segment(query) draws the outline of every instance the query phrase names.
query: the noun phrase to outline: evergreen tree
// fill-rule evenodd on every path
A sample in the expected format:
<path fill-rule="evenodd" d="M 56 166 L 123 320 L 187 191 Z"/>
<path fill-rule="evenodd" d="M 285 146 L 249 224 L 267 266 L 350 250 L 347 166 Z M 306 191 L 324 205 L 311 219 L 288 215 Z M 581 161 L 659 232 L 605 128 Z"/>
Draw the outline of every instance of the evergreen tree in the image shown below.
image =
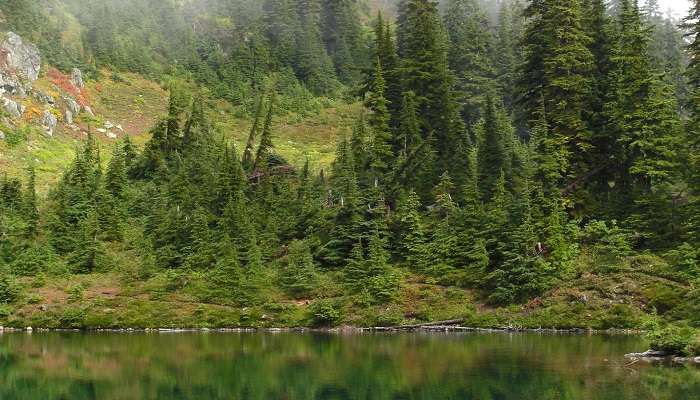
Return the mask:
<path fill-rule="evenodd" d="M 614 138 L 616 146 L 609 156 L 614 162 L 617 175 L 610 180 L 614 185 L 619 208 L 623 217 L 631 210 L 621 205 L 634 200 L 635 196 L 649 192 L 653 186 L 668 182 L 674 176 L 676 169 L 679 134 L 679 123 L 673 98 L 668 88 L 652 70 L 648 53 L 649 30 L 643 21 L 636 1 L 622 0 L 612 61 L 614 66 L 611 75 L 611 88 L 612 98 L 604 107 L 610 122 L 610 131 Z"/>
<path fill-rule="evenodd" d="M 690 61 L 686 73 L 691 89 L 688 106 L 690 117 L 686 124 L 687 160 L 688 170 L 685 176 L 693 195 L 693 199 L 687 208 L 688 220 L 686 224 L 688 235 L 694 243 L 700 243 L 700 195 L 700 34 L 700 0 L 692 2 L 692 7 L 689 14 L 684 20 L 684 26 L 688 31 L 690 41 L 687 47 L 687 51 Z"/>
<path fill-rule="evenodd" d="M 108 192 L 116 199 L 120 201 L 124 200 L 125 192 L 128 185 L 128 179 L 127 175 L 125 155 L 122 148 L 117 145 L 114 150 L 105 175 L 105 186 Z"/>
<path fill-rule="evenodd" d="M 37 204 L 36 183 L 36 174 L 33 166 L 29 168 L 28 173 L 27 186 L 23 198 L 23 213 L 26 224 L 26 235 L 29 239 L 36 237 L 39 227 L 39 221 L 40 217 Z"/>
<path fill-rule="evenodd" d="M 279 278 L 282 286 L 289 294 L 297 298 L 303 298 L 311 294 L 318 283 L 318 279 L 315 264 L 309 247 L 307 243 L 303 241 L 294 241 L 289 245 L 288 254 L 282 265 Z"/>
<path fill-rule="evenodd" d="M 382 67 L 383 77 L 385 81 L 385 97 L 387 101 L 387 106 L 390 116 L 390 126 L 393 130 L 398 126 L 399 122 L 397 118 L 401 106 L 403 89 L 400 68 L 400 61 L 397 53 L 392 30 L 391 25 L 388 21 L 385 21 L 381 13 L 379 13 L 375 25 L 375 38 L 373 59 L 378 61 Z M 368 82 L 369 87 L 374 80 L 374 76 L 370 76 Z"/>
<path fill-rule="evenodd" d="M 254 171 L 256 169 L 267 170 L 272 152 L 274 146 L 272 142 L 272 121 L 274 109 L 274 101 L 271 99 L 268 109 L 264 125 L 262 130 L 261 137 L 253 167 Z"/>
<path fill-rule="evenodd" d="M 399 22 L 400 40 L 399 53 L 402 58 L 401 69 L 404 89 L 412 91 L 415 95 L 416 103 L 424 138 L 433 135 L 435 140 L 435 150 L 437 154 L 437 171 L 448 170 L 454 154 L 454 145 L 460 133 L 455 131 L 454 120 L 459 110 L 454 100 L 452 90 L 452 77 L 448 67 L 447 48 L 448 50 L 446 35 L 437 8 L 437 3 L 431 0 L 406 0 L 400 4 L 399 10 L 400 16 Z M 432 184 L 438 183 L 439 175 L 432 178 Z"/>
<path fill-rule="evenodd" d="M 449 39 L 448 59 L 450 68 L 455 73 L 455 90 L 463 106 L 462 111 L 466 122 L 470 125 L 478 122 L 480 110 L 485 106 L 487 94 L 495 91 L 495 72 L 492 60 L 494 40 L 489 23 L 488 17 L 482 10 L 477 0 L 450 0 L 447 4 L 444 19 L 445 26 Z"/>
<path fill-rule="evenodd" d="M 528 18 L 525 35 L 525 62 L 522 67 L 522 76 L 520 81 L 522 100 L 528 116 L 529 120 L 536 120 L 542 101 L 546 112 L 545 117 L 549 126 L 548 134 L 556 145 L 558 168 L 563 177 L 579 174 L 586 171 L 586 167 L 581 159 L 590 149 L 590 134 L 585 126 L 582 114 L 585 102 L 590 92 L 590 77 L 593 59 L 588 47 L 590 40 L 582 25 L 582 9 L 580 0 L 536 0 L 531 2 L 526 11 Z"/>
<path fill-rule="evenodd" d="M 505 135 L 499 128 L 497 118 L 496 107 L 492 98 L 488 97 L 486 101 L 486 106 L 484 112 L 483 122 L 480 127 L 481 135 L 480 145 L 478 147 L 479 182 L 485 199 L 490 199 L 495 191 L 495 187 L 506 165 Z"/>
<path fill-rule="evenodd" d="M 496 82 L 503 99 L 503 103 L 508 111 L 515 114 L 516 101 L 517 95 L 516 84 L 518 76 L 518 66 L 521 60 L 524 56 L 523 49 L 521 45 L 524 33 L 524 8 L 520 0 L 503 1 L 499 10 L 498 19 L 497 41 L 495 53 L 495 65 L 497 76 Z"/>
<path fill-rule="evenodd" d="M 373 135 L 371 145 L 371 160 L 370 165 L 374 179 L 379 180 L 389 173 L 393 165 L 392 139 L 389 124 L 389 116 L 386 98 L 384 97 L 385 89 L 385 83 L 381 64 L 378 58 L 375 65 L 374 81 L 372 85 L 367 105 L 372 112 L 369 118 L 369 123 L 373 131 Z"/>
<path fill-rule="evenodd" d="M 260 122 L 262 115 L 264 111 L 263 96 L 261 95 L 258 101 L 253 120 L 253 124 L 250 131 L 245 149 L 243 155 L 243 160 L 242 160 L 244 169 L 248 171 L 252 170 L 255 160 L 254 155 L 254 148 L 257 136 L 259 132 L 260 126 Z"/>

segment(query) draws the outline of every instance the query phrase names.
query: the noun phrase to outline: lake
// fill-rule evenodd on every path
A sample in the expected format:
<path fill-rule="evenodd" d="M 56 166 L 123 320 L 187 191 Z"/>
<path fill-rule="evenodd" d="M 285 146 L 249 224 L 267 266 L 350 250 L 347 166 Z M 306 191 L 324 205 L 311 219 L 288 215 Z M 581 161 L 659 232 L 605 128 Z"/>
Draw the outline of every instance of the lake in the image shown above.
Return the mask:
<path fill-rule="evenodd" d="M 272 334 L 191 333 L 181 334 L 147 333 L 120 334 L 112 333 L 5 333 L 0 336 L 0 399 L 82 400 L 139 399 L 265 399 L 419 399 L 423 400 L 462 399 L 493 400 L 528 399 L 584 399 L 599 400 L 698 399 L 700 395 L 700 368 L 690 366 L 666 367 L 637 364 L 628 366 L 623 354 L 646 349 L 644 341 L 638 337 L 517 334 L 431 334 L 423 333 L 390 335 Z"/>

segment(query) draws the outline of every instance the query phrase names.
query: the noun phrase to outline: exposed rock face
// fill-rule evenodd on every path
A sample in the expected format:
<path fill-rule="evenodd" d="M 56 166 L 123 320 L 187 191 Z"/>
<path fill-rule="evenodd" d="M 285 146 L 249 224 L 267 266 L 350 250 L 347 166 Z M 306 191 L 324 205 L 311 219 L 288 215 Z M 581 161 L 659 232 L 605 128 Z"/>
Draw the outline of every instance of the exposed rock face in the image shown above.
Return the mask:
<path fill-rule="evenodd" d="M 13 71 L 30 82 L 34 82 L 38 77 L 41 65 L 41 59 L 40 54 L 36 46 L 30 43 L 25 43 L 21 37 L 13 32 L 8 32 L 4 40 L 0 46 L 0 67 L 8 71 Z"/>
<path fill-rule="evenodd" d="M 72 98 L 67 96 L 64 96 L 63 98 L 69 111 L 75 116 L 80 114 L 82 108 L 78 102 Z"/>
<path fill-rule="evenodd" d="M 34 97 L 43 104 L 55 105 L 55 101 L 53 97 L 40 90 L 34 90 L 33 93 Z"/>
<path fill-rule="evenodd" d="M 9 113 L 12 118 L 20 118 L 25 110 L 24 106 L 10 99 L 6 98 L 1 98 L 0 101 L 2 101 L 5 110 Z"/>
<path fill-rule="evenodd" d="M 72 82 L 76 87 L 81 89 L 84 88 L 84 83 L 81 70 L 77 68 L 73 68 L 71 76 L 71 80 Z"/>
<path fill-rule="evenodd" d="M 45 110 L 42 117 L 42 124 L 44 127 L 48 135 L 51 136 L 53 135 L 53 132 L 58 122 L 56 117 L 53 113 L 48 110 Z"/>
<path fill-rule="evenodd" d="M 7 75 L 0 69 L 0 94 L 8 93 L 14 95 L 24 95 L 25 92 L 23 86 L 15 76 Z"/>
<path fill-rule="evenodd" d="M 70 125 L 73 124 L 73 113 L 69 110 L 65 110 L 64 115 L 64 119 L 65 123 Z"/>

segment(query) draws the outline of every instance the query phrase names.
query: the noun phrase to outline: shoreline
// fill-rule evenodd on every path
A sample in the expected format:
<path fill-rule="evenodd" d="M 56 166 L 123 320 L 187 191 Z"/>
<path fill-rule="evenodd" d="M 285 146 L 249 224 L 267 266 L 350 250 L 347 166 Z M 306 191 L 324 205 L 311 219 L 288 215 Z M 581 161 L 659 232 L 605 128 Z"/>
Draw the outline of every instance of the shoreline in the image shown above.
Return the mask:
<path fill-rule="evenodd" d="M 0 326 L 0 333 L 31 333 L 36 332 L 43 333 L 52 332 L 63 333 L 67 332 L 80 333 L 309 333 L 350 334 L 387 333 L 391 334 L 406 333 L 530 333 L 553 334 L 588 335 L 627 335 L 631 336 L 642 335 L 644 331 L 632 329 L 612 329 L 600 330 L 577 328 L 560 329 L 556 328 L 515 328 L 511 327 L 489 328 L 458 326 L 432 326 L 406 327 L 361 327 L 345 326 L 329 328 L 296 327 L 290 328 L 273 327 L 269 328 L 242 327 L 220 328 L 103 328 L 98 327 L 90 328 L 52 328 L 30 327 L 20 328 Z"/>

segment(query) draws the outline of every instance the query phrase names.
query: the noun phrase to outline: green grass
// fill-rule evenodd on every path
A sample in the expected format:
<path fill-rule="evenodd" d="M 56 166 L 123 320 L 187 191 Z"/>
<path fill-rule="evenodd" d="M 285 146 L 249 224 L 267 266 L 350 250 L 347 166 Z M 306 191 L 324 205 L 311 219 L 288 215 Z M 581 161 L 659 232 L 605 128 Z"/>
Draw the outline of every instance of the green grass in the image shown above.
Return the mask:
<path fill-rule="evenodd" d="M 24 132 L 25 138 L 12 144 L 7 140 L 0 140 L 0 170 L 11 176 L 23 177 L 28 165 L 33 163 L 37 172 L 37 189 L 44 195 L 60 179 L 62 172 L 74 158 L 75 152 L 89 129 L 102 149 L 101 155 L 106 166 L 115 142 L 96 131 L 108 121 L 115 125 L 121 125 L 125 133 L 113 129 L 120 137 L 127 133 L 136 145 L 143 146 L 149 139 L 149 130 L 167 111 L 168 93 L 161 85 L 136 74 L 119 74 L 117 78 L 111 71 L 101 71 L 101 80 L 88 82 L 84 94 L 96 115 L 93 119 L 84 113 L 74 119 L 81 130 L 76 131 L 60 123 L 52 138 L 44 134 L 37 118 L 42 106 L 27 98 L 28 112 L 15 130 Z M 334 158 L 337 142 L 342 134 L 350 134 L 351 128 L 362 109 L 360 103 L 348 104 L 342 101 L 320 101 L 327 107 L 307 116 L 290 113 L 276 116 L 273 123 L 274 136 L 273 140 L 276 151 L 294 166 L 301 167 L 307 159 L 315 170 L 328 169 Z M 216 134 L 230 138 L 241 152 L 245 145 L 252 122 L 249 118 L 240 118 L 241 112 L 224 101 L 208 99 L 209 115 L 214 124 Z M 59 99 L 60 94 L 46 77 L 41 77 L 34 86 Z"/>

